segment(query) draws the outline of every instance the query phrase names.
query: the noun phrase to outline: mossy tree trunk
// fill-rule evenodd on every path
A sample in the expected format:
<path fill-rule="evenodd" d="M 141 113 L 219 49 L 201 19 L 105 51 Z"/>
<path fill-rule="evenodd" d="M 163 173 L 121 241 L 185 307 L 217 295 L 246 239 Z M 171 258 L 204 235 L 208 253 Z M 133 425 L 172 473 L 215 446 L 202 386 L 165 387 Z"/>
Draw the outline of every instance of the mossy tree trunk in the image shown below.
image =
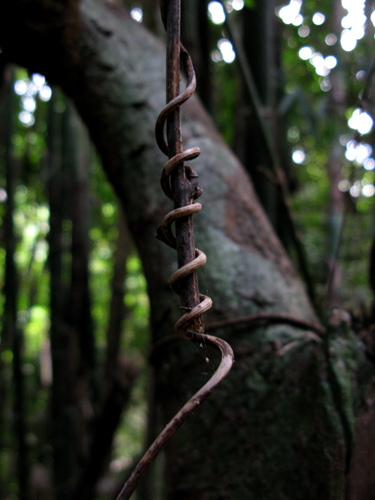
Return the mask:
<path fill-rule="evenodd" d="M 165 498 L 183 500 L 234 499 L 344 499 L 345 475 L 350 465 L 350 450 L 354 437 L 354 407 L 360 408 L 364 376 L 360 379 L 355 375 L 366 373 L 367 366 L 361 346 L 341 321 L 323 338 L 307 328 L 302 329 L 281 320 L 278 324 L 258 326 L 241 323 L 221 326 L 216 331 L 232 344 L 237 360 L 229 377 L 169 443 L 166 455 L 166 479 Z M 165 159 L 157 149 L 154 137 L 154 123 L 165 102 L 165 47 L 133 21 L 119 5 L 98 0 L 69 1 L 65 2 L 13 0 L 0 8 L 0 41 L 3 57 L 46 75 L 50 82 L 59 84 L 74 101 L 102 158 L 104 167 L 123 205 L 131 232 L 142 259 L 151 302 L 151 319 L 154 348 L 151 356 L 156 376 L 156 395 L 165 422 L 216 367 L 216 355 L 201 347 L 170 339 L 173 324 L 179 314 L 177 301 L 167 286 L 169 276 L 176 268 L 175 252 L 155 240 L 155 231 L 163 217 L 171 208 L 158 183 Z M 260 205 L 246 172 L 221 140 L 196 97 L 183 107 L 183 134 L 185 147 L 200 146 L 202 153 L 192 166 L 200 176 L 203 209 L 195 218 L 196 245 L 207 254 L 208 262 L 199 277 L 201 290 L 213 297 L 214 305 L 206 320 L 207 325 L 255 314 L 282 314 L 312 322 L 318 322 L 304 289 Z"/>

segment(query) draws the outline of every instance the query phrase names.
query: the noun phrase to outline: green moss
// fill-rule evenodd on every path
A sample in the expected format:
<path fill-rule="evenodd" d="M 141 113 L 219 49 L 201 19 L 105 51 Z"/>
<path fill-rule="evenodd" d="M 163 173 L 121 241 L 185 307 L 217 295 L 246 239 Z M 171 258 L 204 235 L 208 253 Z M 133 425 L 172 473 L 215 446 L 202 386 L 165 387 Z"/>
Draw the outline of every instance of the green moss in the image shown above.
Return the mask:
<path fill-rule="evenodd" d="M 235 352 L 235 363 L 228 377 L 196 412 L 173 439 L 173 462 L 168 467 L 168 481 L 173 492 L 171 498 L 203 498 L 207 500 L 260 500 L 314 500 L 321 498 L 332 500 L 342 500 L 347 462 L 353 437 L 355 417 L 362 403 L 371 371 L 358 338 L 344 325 L 330 327 L 328 335 L 324 341 L 296 328 L 279 325 L 251 330 L 243 325 L 219 333 L 229 337 Z M 197 347 L 182 342 L 178 345 L 171 346 L 163 352 L 162 368 L 159 372 L 160 392 L 168 401 L 182 394 L 192 394 L 214 370 L 218 363 L 217 357 L 203 346 Z M 203 360 L 209 358 L 208 364 Z"/>
<path fill-rule="evenodd" d="M 369 363 L 366 359 L 364 348 L 358 338 L 353 333 L 345 322 L 342 322 L 338 325 L 329 324 L 328 334 L 326 340 L 328 367 L 328 373 L 333 399 L 341 420 L 345 435 L 347 450 L 351 449 L 354 437 L 356 411 L 360 408 L 368 384 L 371 376 L 371 368 Z"/>

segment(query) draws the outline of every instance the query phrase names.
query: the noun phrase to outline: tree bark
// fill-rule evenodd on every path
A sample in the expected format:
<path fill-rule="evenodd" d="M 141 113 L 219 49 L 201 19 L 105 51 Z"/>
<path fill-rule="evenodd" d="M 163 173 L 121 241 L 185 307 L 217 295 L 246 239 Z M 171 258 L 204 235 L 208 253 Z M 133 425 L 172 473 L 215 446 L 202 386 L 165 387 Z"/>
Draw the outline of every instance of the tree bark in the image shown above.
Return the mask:
<path fill-rule="evenodd" d="M 274 156 L 279 156 L 279 146 L 276 142 L 277 132 L 276 128 L 278 71 L 276 49 L 280 46 L 274 42 L 278 31 L 274 12 L 275 0 L 265 0 L 256 5 L 255 9 L 245 9 L 243 19 L 243 47 L 254 77 L 255 86 L 259 96 L 259 103 L 262 107 L 261 111 L 265 114 L 264 120 L 267 134 L 271 137 L 270 144 Z M 245 145 L 243 153 L 243 161 L 245 166 L 250 173 L 252 181 L 269 218 L 272 222 L 276 231 L 280 233 L 285 227 L 285 221 L 280 220 L 281 213 L 278 188 L 265 172 L 274 168 L 270 164 L 270 160 L 264 149 L 259 147 L 262 137 L 257 136 L 260 132 L 252 115 L 257 111 L 253 109 L 250 113 L 243 134 L 243 140 Z"/>
<path fill-rule="evenodd" d="M 253 327 L 245 322 L 223 327 L 218 331 L 234 348 L 236 362 L 230 376 L 185 425 L 169 444 L 166 456 L 166 498 L 183 500 L 234 499 L 343 499 L 346 461 L 349 455 L 351 420 L 359 392 L 352 392 L 357 372 L 366 365 L 357 339 L 348 333 L 343 341 L 337 332 L 323 340 L 313 332 L 284 324 Z M 164 215 L 171 209 L 159 186 L 160 173 L 165 160 L 157 148 L 154 137 L 154 123 L 165 102 L 165 47 L 138 25 L 115 3 L 90 0 L 64 2 L 13 0 L 0 9 L 0 41 L 4 57 L 46 75 L 51 83 L 59 83 L 76 104 L 100 153 L 107 174 L 122 202 L 133 237 L 141 256 L 149 290 L 154 350 L 152 356 L 156 377 L 156 393 L 165 422 L 215 368 L 216 356 L 206 350 L 171 338 L 172 326 L 178 316 L 177 302 L 166 282 L 176 267 L 174 252 L 154 239 L 155 231 Z M 259 313 L 282 313 L 309 321 L 317 321 L 304 289 L 262 209 L 247 175 L 238 161 L 221 140 L 196 97 L 182 108 L 184 147 L 201 147 L 202 154 L 193 166 L 201 179 L 203 210 L 194 218 L 197 246 L 207 254 L 208 262 L 200 279 L 202 291 L 207 290 L 215 304 L 207 316 L 207 324 Z M 334 354 L 342 343 L 346 348 L 344 361 L 340 364 Z"/>

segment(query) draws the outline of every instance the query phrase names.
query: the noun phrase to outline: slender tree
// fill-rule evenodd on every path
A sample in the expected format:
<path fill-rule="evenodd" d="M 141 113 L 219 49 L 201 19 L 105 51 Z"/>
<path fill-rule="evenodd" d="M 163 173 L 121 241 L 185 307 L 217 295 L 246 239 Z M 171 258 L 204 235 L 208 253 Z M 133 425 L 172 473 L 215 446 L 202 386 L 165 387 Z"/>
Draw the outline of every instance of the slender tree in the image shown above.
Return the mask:
<path fill-rule="evenodd" d="M 24 342 L 23 333 L 17 323 L 18 291 L 18 284 L 19 278 L 15 262 L 15 255 L 17 242 L 14 230 L 13 218 L 14 206 L 14 196 L 17 179 L 17 169 L 13 151 L 12 139 L 14 131 L 14 112 L 15 106 L 13 88 L 13 74 L 9 81 L 8 89 L 4 112 L 8 125 L 5 130 L 5 141 L 6 151 L 5 160 L 7 197 L 6 202 L 6 211 L 4 219 L 5 233 L 5 248 L 6 252 L 4 293 L 5 299 L 3 329 L 1 333 L 1 352 L 7 349 L 11 349 L 13 357 L 13 382 L 12 386 L 13 400 L 13 429 L 16 445 L 16 454 L 17 474 L 19 483 L 19 496 L 21 500 L 29 500 L 29 477 L 30 471 L 26 438 L 25 391 L 23 368 L 23 352 Z"/>

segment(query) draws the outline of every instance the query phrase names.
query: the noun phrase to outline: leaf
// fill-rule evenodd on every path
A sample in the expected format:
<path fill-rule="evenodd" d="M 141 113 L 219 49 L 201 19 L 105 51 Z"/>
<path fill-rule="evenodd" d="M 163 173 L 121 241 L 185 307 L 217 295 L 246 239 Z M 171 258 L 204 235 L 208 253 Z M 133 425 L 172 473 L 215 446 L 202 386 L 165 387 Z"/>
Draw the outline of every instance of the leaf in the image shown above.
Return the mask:
<path fill-rule="evenodd" d="M 256 3 L 255 0 L 244 0 L 244 3 L 246 7 L 250 9 L 254 9 L 256 7 Z"/>

